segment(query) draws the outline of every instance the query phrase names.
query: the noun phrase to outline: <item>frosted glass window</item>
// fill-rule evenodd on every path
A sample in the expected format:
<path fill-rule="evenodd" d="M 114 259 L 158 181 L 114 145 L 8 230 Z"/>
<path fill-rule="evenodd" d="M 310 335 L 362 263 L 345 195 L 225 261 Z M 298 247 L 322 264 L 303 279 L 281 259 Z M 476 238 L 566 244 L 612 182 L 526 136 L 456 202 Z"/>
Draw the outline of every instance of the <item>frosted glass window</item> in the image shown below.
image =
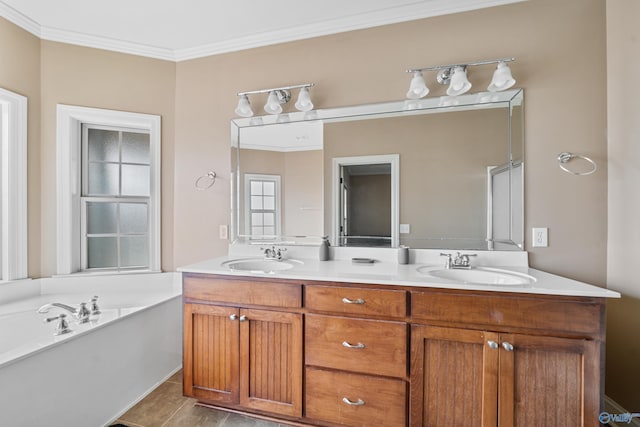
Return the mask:
<path fill-rule="evenodd" d="M 112 234 L 117 232 L 117 203 L 112 203 L 88 202 L 87 205 L 87 234 Z"/>
<path fill-rule="evenodd" d="M 120 240 L 120 265 L 123 267 L 144 267 L 148 265 L 148 256 L 149 252 L 148 247 L 148 239 L 144 236 L 123 236 Z"/>
<path fill-rule="evenodd" d="M 275 183 L 273 182 L 263 182 L 263 194 L 266 196 L 274 196 L 275 194 Z"/>
<path fill-rule="evenodd" d="M 255 226 L 262 226 L 263 224 L 263 218 L 264 214 L 260 213 L 252 213 L 252 224 Z"/>
<path fill-rule="evenodd" d="M 89 237 L 88 239 L 87 250 L 88 268 L 104 268 L 113 267 L 117 262 L 117 241 L 115 237 Z"/>
<path fill-rule="evenodd" d="M 264 213 L 263 216 L 263 225 L 268 226 L 275 226 L 275 215 L 272 213 Z"/>
<path fill-rule="evenodd" d="M 118 162 L 119 160 L 119 135 L 118 131 L 96 129 L 90 128 L 88 131 L 88 155 L 89 161 Z"/>
<path fill-rule="evenodd" d="M 266 210 L 275 210 L 275 197 L 265 196 L 263 198 L 263 209 Z"/>
<path fill-rule="evenodd" d="M 258 181 L 251 181 L 251 187 L 250 185 L 252 195 L 262 195 L 263 193 L 262 189 L 263 187 L 262 182 Z"/>
<path fill-rule="evenodd" d="M 260 196 L 251 196 L 251 210 L 259 210 L 263 209 L 263 198 Z"/>
<path fill-rule="evenodd" d="M 120 206 L 120 231 L 125 234 L 138 233 L 146 233 L 148 229 L 148 210 L 146 204 L 122 203 Z"/>
<path fill-rule="evenodd" d="M 150 137 L 148 133 L 134 132 L 124 129 L 93 127 L 89 125 L 83 125 L 82 158 L 83 177 L 81 202 L 83 207 L 82 214 L 82 269 L 101 269 L 148 268 L 151 258 L 149 228 L 149 207 L 151 191 L 151 166 Z"/>
<path fill-rule="evenodd" d="M 89 163 L 88 180 L 88 193 L 94 195 L 119 195 L 119 190 L 118 186 L 119 182 L 119 167 L 117 164 L 101 163 Z"/>
<path fill-rule="evenodd" d="M 150 164 L 150 143 L 148 134 L 141 133 L 123 132 L 122 135 L 122 162 L 129 163 L 133 163 Z"/>
<path fill-rule="evenodd" d="M 122 164 L 122 195 L 131 196 L 149 196 L 150 192 L 150 166 L 130 165 Z"/>

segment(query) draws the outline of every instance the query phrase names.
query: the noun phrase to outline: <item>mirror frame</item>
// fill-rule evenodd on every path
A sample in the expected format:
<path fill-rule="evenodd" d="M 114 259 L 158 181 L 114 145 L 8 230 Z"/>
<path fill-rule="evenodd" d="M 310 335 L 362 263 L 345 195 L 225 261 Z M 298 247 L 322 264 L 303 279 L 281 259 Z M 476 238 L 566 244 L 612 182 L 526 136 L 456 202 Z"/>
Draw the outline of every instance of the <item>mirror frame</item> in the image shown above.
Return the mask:
<path fill-rule="evenodd" d="M 240 238 L 247 237 L 239 233 L 240 218 L 239 205 L 240 185 L 240 131 L 244 128 L 268 126 L 296 122 L 319 121 L 326 123 L 374 119 L 380 118 L 493 108 L 509 108 L 509 168 L 524 165 L 524 124 L 521 129 L 521 146 L 519 150 L 521 154 L 519 159 L 513 159 L 513 132 L 511 123 L 514 106 L 524 106 L 524 89 L 512 89 L 501 92 L 483 92 L 463 95 L 455 97 L 446 96 L 412 100 L 407 100 L 357 105 L 315 110 L 304 112 L 290 112 L 277 115 L 268 115 L 245 118 L 235 118 L 230 121 L 230 131 L 232 155 L 231 174 L 230 178 L 231 188 L 230 238 L 232 243 L 238 242 Z M 512 246 L 509 250 L 524 250 L 524 178 L 520 182 L 520 199 L 510 201 L 510 240 L 498 242 Z M 275 236 L 263 239 L 276 242 L 286 241 L 287 244 L 319 244 L 322 236 Z M 513 224 L 514 202 L 518 203 L 523 214 L 519 220 L 520 224 Z M 522 231 L 515 235 L 514 229 Z M 521 118 L 524 123 L 524 111 Z M 514 192 L 510 191 L 510 199 Z"/>

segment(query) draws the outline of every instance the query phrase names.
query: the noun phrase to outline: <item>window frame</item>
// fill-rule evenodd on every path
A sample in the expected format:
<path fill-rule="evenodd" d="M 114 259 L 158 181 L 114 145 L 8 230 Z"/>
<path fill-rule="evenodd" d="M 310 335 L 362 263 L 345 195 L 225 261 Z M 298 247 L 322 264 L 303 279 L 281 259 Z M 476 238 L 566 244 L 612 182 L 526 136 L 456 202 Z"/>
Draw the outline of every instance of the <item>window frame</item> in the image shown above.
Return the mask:
<path fill-rule="evenodd" d="M 80 273 L 93 274 L 100 272 L 119 273 L 146 271 L 157 272 L 161 269 L 161 116 L 155 115 L 57 104 L 57 275 Z M 110 269 L 82 270 L 82 206 L 81 201 L 82 169 L 82 124 L 144 131 L 149 133 L 150 147 L 150 192 L 148 213 L 149 217 L 149 246 L 150 250 L 149 267 L 144 269 Z"/>
<path fill-rule="evenodd" d="M 2 123 L 0 127 L 0 186 L 1 190 L 0 209 L 0 220 L 1 226 L 0 237 L 0 281 L 4 282 L 28 278 L 28 234 L 27 225 L 28 221 L 27 206 L 27 153 L 28 137 L 27 133 L 28 107 L 28 102 L 26 97 L 0 87 L 0 119 Z"/>

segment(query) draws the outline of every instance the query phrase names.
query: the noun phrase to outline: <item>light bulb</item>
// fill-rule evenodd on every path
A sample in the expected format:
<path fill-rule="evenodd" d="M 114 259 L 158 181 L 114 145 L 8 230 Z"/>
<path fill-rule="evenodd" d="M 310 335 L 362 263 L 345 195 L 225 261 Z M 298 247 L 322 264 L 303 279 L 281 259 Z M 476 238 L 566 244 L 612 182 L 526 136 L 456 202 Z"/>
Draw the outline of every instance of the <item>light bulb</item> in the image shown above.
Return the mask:
<path fill-rule="evenodd" d="M 451 81 L 449 86 L 446 92 L 448 96 L 457 96 L 465 93 L 470 90 L 471 86 L 472 86 L 467 77 L 464 67 L 460 66 L 456 66 L 451 77 Z"/>
<path fill-rule="evenodd" d="M 282 111 L 282 107 L 280 103 L 279 99 L 275 91 L 271 91 L 268 96 L 267 102 L 264 107 L 265 112 L 272 114 L 280 114 Z"/>
<path fill-rule="evenodd" d="M 422 98 L 428 94 L 429 90 L 426 85 L 421 71 L 415 71 L 412 79 L 410 83 L 410 88 L 406 95 L 407 99 L 418 99 Z"/>
<path fill-rule="evenodd" d="M 314 106 L 311 100 L 308 88 L 304 86 L 300 91 L 297 101 L 295 104 L 296 109 L 304 112 L 312 110 Z"/>
<path fill-rule="evenodd" d="M 487 90 L 494 92 L 506 90 L 514 85 L 516 81 L 513 79 L 510 68 L 505 62 L 500 62 L 494 72 L 491 82 L 488 87 Z"/>
<path fill-rule="evenodd" d="M 235 108 L 235 113 L 242 117 L 250 117 L 254 114 L 251 108 L 251 106 L 247 95 L 242 95 L 239 100 L 238 103 L 236 110 Z"/>

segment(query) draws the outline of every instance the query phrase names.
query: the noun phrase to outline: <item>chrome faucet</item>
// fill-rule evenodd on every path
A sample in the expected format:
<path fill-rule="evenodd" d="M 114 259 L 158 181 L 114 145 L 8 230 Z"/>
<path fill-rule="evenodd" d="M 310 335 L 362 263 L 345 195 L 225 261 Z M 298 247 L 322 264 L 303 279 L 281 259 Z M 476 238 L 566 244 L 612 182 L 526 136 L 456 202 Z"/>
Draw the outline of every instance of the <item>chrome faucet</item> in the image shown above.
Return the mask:
<path fill-rule="evenodd" d="M 270 247 L 272 248 L 261 248 L 264 254 L 265 259 L 271 260 L 275 260 L 280 261 L 284 259 L 284 253 L 288 249 L 284 248 L 277 248 L 274 246 Z"/>
<path fill-rule="evenodd" d="M 94 296 L 91 301 L 92 307 L 91 311 L 87 307 L 87 303 L 83 302 L 79 304 L 78 308 L 73 307 L 66 304 L 54 302 L 55 303 L 49 303 L 42 306 L 36 311 L 39 313 L 48 313 L 51 308 L 55 307 L 63 309 L 68 311 L 76 318 L 79 323 L 85 323 L 89 322 L 91 315 L 97 315 L 101 313 L 97 304 L 97 296 Z"/>
<path fill-rule="evenodd" d="M 474 257 L 478 254 L 462 254 L 461 252 L 457 252 L 455 258 L 452 258 L 452 254 L 441 253 L 440 256 L 446 256 L 447 258 L 444 269 L 471 269 L 470 257 Z"/>

